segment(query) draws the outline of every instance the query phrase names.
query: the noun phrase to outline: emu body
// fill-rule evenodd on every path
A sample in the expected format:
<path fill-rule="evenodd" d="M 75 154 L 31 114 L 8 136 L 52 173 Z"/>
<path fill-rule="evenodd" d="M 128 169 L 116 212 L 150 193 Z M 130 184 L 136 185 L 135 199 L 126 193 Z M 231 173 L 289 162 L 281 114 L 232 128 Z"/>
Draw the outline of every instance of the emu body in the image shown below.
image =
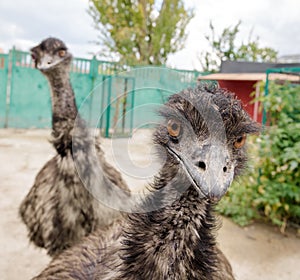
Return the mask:
<path fill-rule="evenodd" d="M 111 189 L 118 188 L 124 190 L 122 199 L 129 196 L 129 189 L 118 171 L 106 162 L 98 138 L 94 139 L 90 134 L 88 128 L 78 113 L 73 90 L 70 81 L 69 72 L 72 56 L 62 41 L 49 37 L 31 50 L 36 67 L 45 75 L 49 82 L 51 90 L 52 108 L 52 143 L 57 153 L 52 159 L 48 161 L 37 175 L 34 184 L 20 206 L 19 212 L 22 219 L 28 228 L 29 238 L 35 245 L 45 248 L 50 256 L 57 255 L 65 249 L 79 242 L 83 238 L 99 227 L 108 225 L 121 215 L 119 211 L 108 207 L 97 200 L 92 194 L 95 190 L 100 191 L 105 196 L 110 196 Z M 81 170 L 81 178 L 77 170 Z M 95 172 L 97 172 L 97 180 L 95 180 Z M 97 171 L 94 170 L 97 165 Z"/>

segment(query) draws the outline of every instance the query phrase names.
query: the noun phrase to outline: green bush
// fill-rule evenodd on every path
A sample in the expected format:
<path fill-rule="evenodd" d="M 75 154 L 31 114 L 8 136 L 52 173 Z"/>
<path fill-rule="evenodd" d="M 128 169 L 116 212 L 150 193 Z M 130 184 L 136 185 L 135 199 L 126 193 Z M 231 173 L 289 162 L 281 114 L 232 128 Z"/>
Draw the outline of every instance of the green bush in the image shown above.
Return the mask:
<path fill-rule="evenodd" d="M 258 158 L 258 152 L 257 148 L 259 139 L 256 135 L 248 138 L 247 142 L 249 157 L 249 167 L 247 171 L 241 176 L 234 181 L 228 192 L 224 198 L 220 202 L 217 207 L 217 210 L 222 214 L 231 218 L 233 221 L 242 226 L 248 225 L 251 221 L 260 217 L 260 215 L 255 203 L 254 202 L 257 195 L 258 177 L 259 171 L 255 163 L 255 159 Z"/>
<path fill-rule="evenodd" d="M 252 162 L 253 169 L 244 177 L 232 186 L 228 194 L 220 204 L 218 208 L 221 213 L 231 217 L 236 222 L 241 225 L 245 225 L 254 219 L 264 218 L 281 227 L 283 232 L 288 223 L 300 228 L 300 87 L 288 84 L 280 85 L 271 84 L 269 94 L 258 99 L 263 103 L 268 114 L 268 125 L 262 135 L 255 139 L 256 148 L 250 148 L 250 153 L 254 159 Z"/>

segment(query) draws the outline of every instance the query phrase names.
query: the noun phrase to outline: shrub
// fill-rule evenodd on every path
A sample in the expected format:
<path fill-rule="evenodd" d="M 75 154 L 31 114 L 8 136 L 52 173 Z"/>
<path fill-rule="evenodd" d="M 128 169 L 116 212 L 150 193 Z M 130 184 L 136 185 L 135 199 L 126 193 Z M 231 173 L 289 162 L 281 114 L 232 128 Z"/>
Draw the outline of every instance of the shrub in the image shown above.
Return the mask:
<path fill-rule="evenodd" d="M 249 151 L 255 158 L 253 170 L 246 176 L 241 178 L 239 184 L 233 185 L 230 191 L 218 208 L 221 213 L 228 216 L 231 216 L 233 220 L 241 225 L 245 225 L 254 219 L 264 218 L 281 227 L 283 232 L 288 223 L 300 228 L 300 87 L 287 84 L 281 85 L 271 84 L 269 94 L 258 99 L 263 103 L 268 115 L 268 126 L 259 138 L 255 140 L 258 150 L 253 149 Z"/>
<path fill-rule="evenodd" d="M 258 219 L 260 216 L 259 212 L 254 202 L 257 196 L 258 174 L 258 169 L 255 164 L 255 160 L 258 156 L 257 143 L 260 139 L 256 136 L 252 136 L 251 138 L 247 140 L 248 151 L 250 156 L 249 161 L 249 167 L 247 171 L 233 183 L 225 197 L 221 200 L 216 209 L 222 214 L 229 217 L 236 223 L 242 226 L 248 225 L 253 219 Z"/>

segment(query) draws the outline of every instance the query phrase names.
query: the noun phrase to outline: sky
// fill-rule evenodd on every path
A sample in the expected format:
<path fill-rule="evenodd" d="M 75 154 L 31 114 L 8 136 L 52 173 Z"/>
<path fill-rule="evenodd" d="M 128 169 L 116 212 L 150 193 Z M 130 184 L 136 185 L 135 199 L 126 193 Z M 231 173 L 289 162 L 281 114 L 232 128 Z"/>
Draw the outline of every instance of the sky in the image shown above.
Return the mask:
<path fill-rule="evenodd" d="M 205 0 L 184 0 L 188 7 L 194 7 L 196 13 L 187 28 L 188 36 L 184 49 L 169 56 L 167 65 L 178 69 L 202 70 L 198 58 L 200 53 L 208 49 L 208 44 L 204 38 L 209 32 L 209 22 L 212 21 L 218 34 L 226 27 L 233 26 L 240 20 L 242 21 L 239 36 L 240 40 L 246 41 L 252 29 L 253 37 L 259 36 L 261 47 L 270 46 L 279 52 L 279 56 L 293 54 L 300 54 L 300 0 L 294 0 Z M 14 46 L 22 50 L 27 51 L 46 37 L 53 36 L 62 39 L 67 45 L 75 57 L 91 58 L 93 54 L 97 53 L 99 48 L 94 42 L 97 38 L 97 32 L 93 25 L 93 20 L 87 12 L 88 6 L 88 0 L 24 0 L 0 0 L 0 47 L 5 53 Z"/>

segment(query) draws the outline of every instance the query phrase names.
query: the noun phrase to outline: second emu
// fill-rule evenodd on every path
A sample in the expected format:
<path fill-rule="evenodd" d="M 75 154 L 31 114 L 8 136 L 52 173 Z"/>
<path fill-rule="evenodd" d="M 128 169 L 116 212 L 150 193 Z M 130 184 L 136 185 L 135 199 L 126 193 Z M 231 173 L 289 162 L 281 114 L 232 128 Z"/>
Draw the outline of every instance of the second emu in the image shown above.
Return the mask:
<path fill-rule="evenodd" d="M 109 226 L 115 219 L 121 215 L 119 211 L 106 206 L 98 201 L 92 194 L 98 194 L 97 198 L 107 201 L 113 197 L 114 203 L 124 204 L 124 198 L 130 197 L 130 192 L 120 173 L 105 160 L 98 138 L 94 139 L 90 133 L 86 124 L 79 114 L 75 101 L 75 97 L 71 84 L 69 74 L 72 57 L 65 44 L 61 40 L 54 38 L 48 38 L 30 50 L 36 67 L 48 80 L 51 88 L 52 110 L 52 143 L 57 153 L 53 158 L 48 161 L 36 176 L 34 184 L 22 203 L 19 210 L 21 218 L 27 226 L 30 240 L 37 246 L 45 248 L 50 256 L 57 255 L 67 248 L 75 244 L 84 237 L 99 227 Z M 122 194 L 117 198 L 114 193 Z M 124 190 L 118 193 L 117 189 Z"/>

